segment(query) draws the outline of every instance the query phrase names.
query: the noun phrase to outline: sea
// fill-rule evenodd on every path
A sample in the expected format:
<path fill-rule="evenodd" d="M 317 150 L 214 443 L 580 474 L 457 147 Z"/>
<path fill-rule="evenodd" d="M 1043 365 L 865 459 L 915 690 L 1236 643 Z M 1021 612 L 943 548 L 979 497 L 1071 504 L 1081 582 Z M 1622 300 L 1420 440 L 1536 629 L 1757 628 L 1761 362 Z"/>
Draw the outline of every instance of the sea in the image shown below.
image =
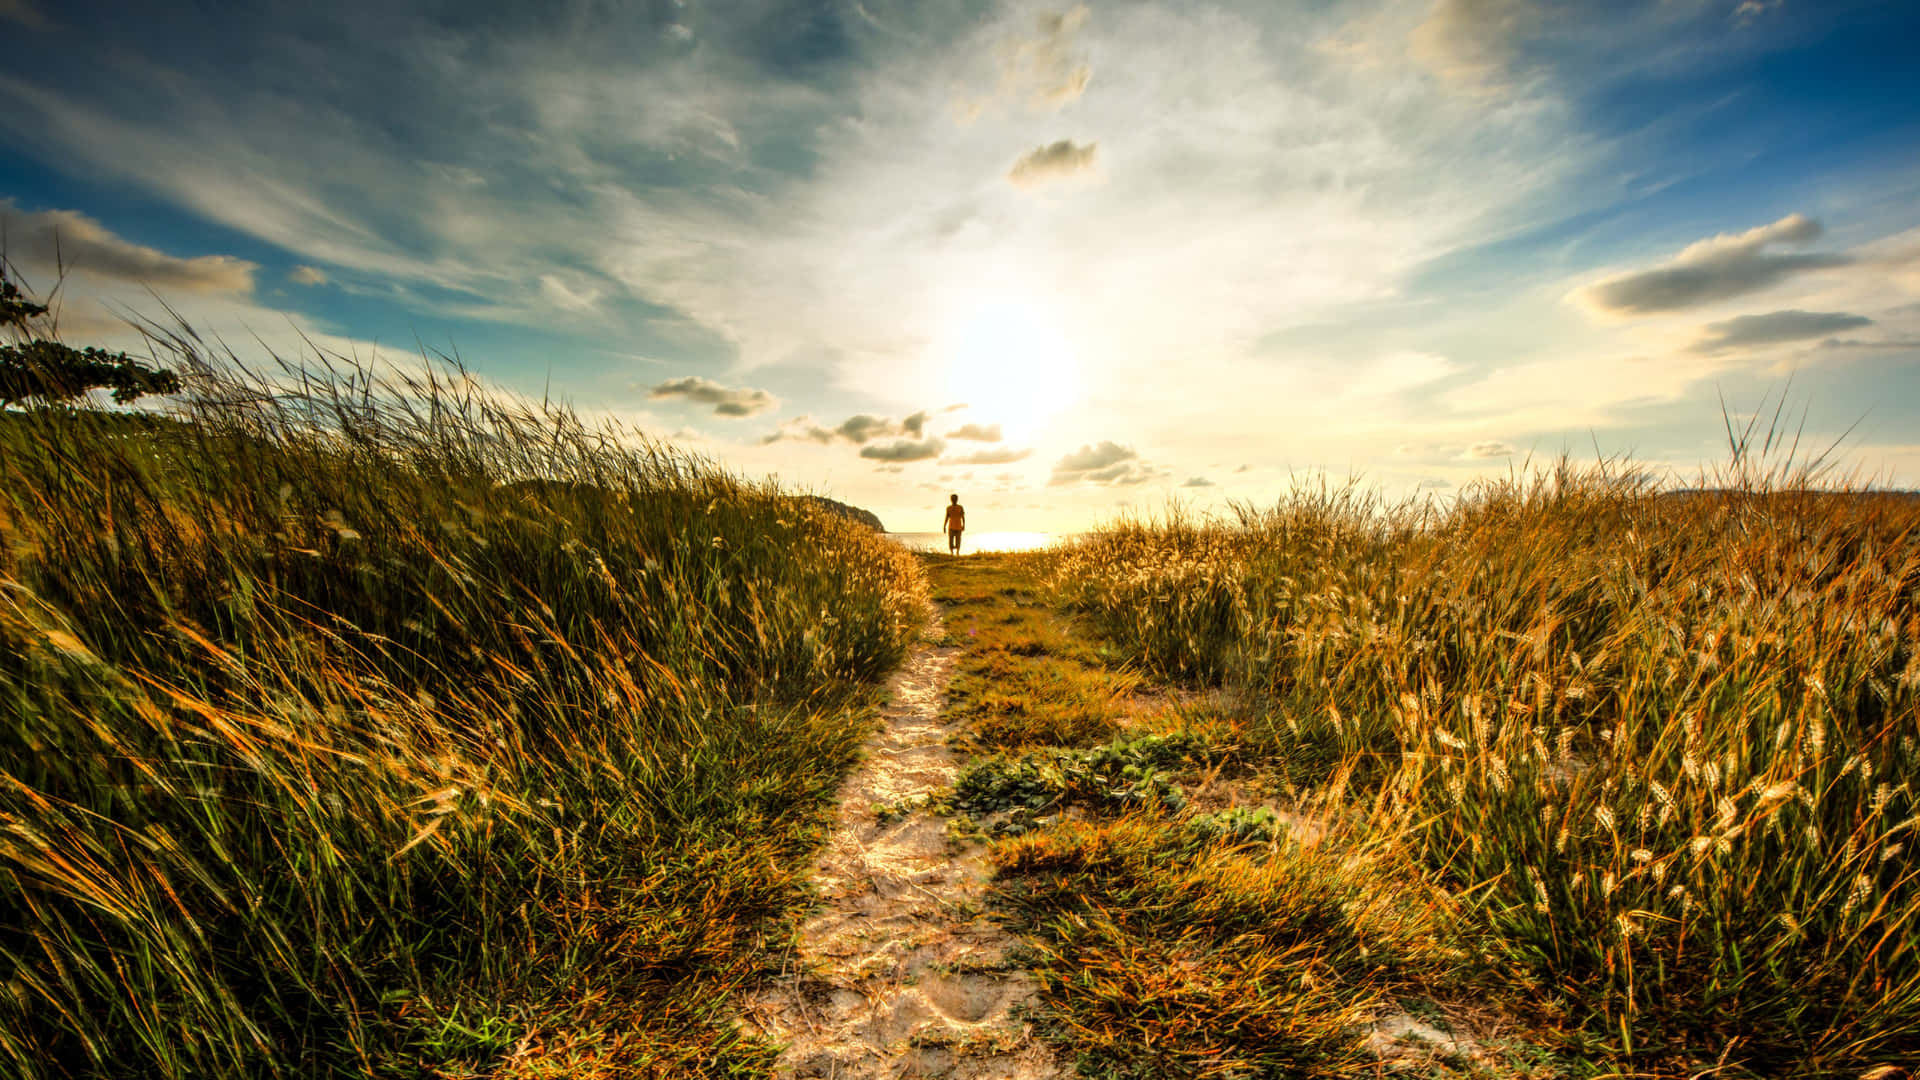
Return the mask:
<path fill-rule="evenodd" d="M 1020 552 L 1045 549 L 1069 542 L 1079 534 L 1061 533 L 1004 531 L 969 531 L 963 533 L 962 553 Z M 947 538 L 944 532 L 891 532 L 884 534 L 891 540 L 915 551 L 942 552 L 947 551 Z"/>

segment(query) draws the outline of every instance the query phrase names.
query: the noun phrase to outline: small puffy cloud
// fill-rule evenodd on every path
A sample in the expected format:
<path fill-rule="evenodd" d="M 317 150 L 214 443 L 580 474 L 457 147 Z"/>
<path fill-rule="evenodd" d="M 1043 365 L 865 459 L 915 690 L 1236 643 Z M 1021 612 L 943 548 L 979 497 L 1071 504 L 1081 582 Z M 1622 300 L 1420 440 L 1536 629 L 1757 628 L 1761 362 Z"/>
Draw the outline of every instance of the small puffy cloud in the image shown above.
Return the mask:
<path fill-rule="evenodd" d="M 703 405 L 714 405 L 714 415 L 733 418 L 748 417 L 775 409 L 779 404 L 778 399 L 764 390 L 748 388 L 730 388 L 708 379 L 697 376 L 688 376 L 662 382 L 650 388 L 648 394 L 650 399 L 684 398 Z"/>
<path fill-rule="evenodd" d="M 834 430 L 835 434 L 855 443 L 865 443 L 871 439 L 879 436 L 897 433 L 898 427 L 890 420 L 866 414 L 858 414 L 847 419 Z"/>
<path fill-rule="evenodd" d="M 1189 478 L 1180 485 L 1183 488 L 1205 488 L 1215 486 L 1214 482 L 1204 477 L 1198 476 L 1194 476 Z"/>
<path fill-rule="evenodd" d="M 951 458 L 943 459 L 942 464 L 975 466 L 986 465 L 1007 464 L 1023 460 L 1032 454 L 1032 449 L 993 448 Z"/>
<path fill-rule="evenodd" d="M 1055 465 L 1049 481 L 1050 486 L 1084 483 L 1130 485 L 1164 477 L 1166 472 L 1151 467 L 1138 459 L 1137 451 L 1110 441 L 1103 441 L 1097 444 L 1085 445 L 1061 458 Z"/>
<path fill-rule="evenodd" d="M 1510 456 L 1515 452 L 1510 445 L 1500 441 L 1482 441 L 1468 446 L 1460 456 L 1465 460 L 1483 460 Z"/>
<path fill-rule="evenodd" d="M 1069 139 L 1060 140 L 1038 147 L 1019 158 L 1009 170 L 1008 178 L 1014 185 L 1024 188 L 1033 188 L 1055 181 L 1067 179 L 1093 168 L 1097 152 L 1097 143 L 1078 144 Z"/>
<path fill-rule="evenodd" d="M 304 265 L 300 265 L 293 268 L 288 275 L 288 280 L 295 284 L 311 286 L 317 286 L 327 284 L 328 278 L 324 272 L 314 267 Z"/>
<path fill-rule="evenodd" d="M 857 444 L 865 444 L 874 439 L 887 436 L 903 436 L 914 439 L 923 439 L 929 413 L 922 411 L 900 420 L 857 413 L 829 430 L 806 417 L 789 421 L 773 434 L 762 439 L 763 445 L 789 438 L 829 444 L 839 438 Z"/>
<path fill-rule="evenodd" d="M 831 444 L 835 439 L 835 432 L 818 424 L 809 416 L 799 416 L 783 422 L 779 428 L 760 439 L 761 446 L 787 440 L 798 441 L 808 441 L 823 444 Z"/>
<path fill-rule="evenodd" d="M 1110 441 L 1103 441 L 1096 445 L 1085 445 L 1061 458 L 1055 467 L 1055 472 L 1081 472 L 1099 469 L 1137 458 L 1137 451 Z"/>
<path fill-rule="evenodd" d="M 1578 298 L 1594 309 L 1611 314 L 1642 314 L 1676 310 L 1719 301 L 1765 289 L 1799 273 L 1848 265 L 1853 261 L 1849 256 L 1835 253 L 1770 254 L 1765 248 L 1776 244 L 1805 245 L 1820 237 L 1822 229 L 1817 221 L 1797 213 L 1739 234 L 1723 234 L 1691 244 L 1665 265 L 1608 279 L 1581 290 Z"/>
<path fill-rule="evenodd" d="M 1000 442 L 1003 437 L 1001 424 L 981 424 L 969 423 L 948 432 L 946 437 L 952 439 L 988 442 Z"/>
<path fill-rule="evenodd" d="M 1811 312 L 1800 310 L 1784 310 L 1765 314 L 1747 315 L 1706 325 L 1704 336 L 1691 347 L 1694 352 L 1713 353 L 1736 349 L 1758 347 L 1827 336 L 1872 325 L 1873 320 L 1864 316 L 1839 312 Z"/>
<path fill-rule="evenodd" d="M 946 444 L 940 438 L 920 439 L 901 438 L 888 443 L 880 443 L 864 446 L 860 451 L 860 457 L 877 461 L 901 463 L 925 460 L 937 457 L 945 450 Z"/>
<path fill-rule="evenodd" d="M 126 240 L 91 218 L 74 211 L 50 210 L 31 213 L 18 212 L 10 201 L 0 200 L 0 222 L 11 250 L 7 253 L 16 262 L 31 262 L 50 267 L 58 264 L 76 272 L 135 282 L 157 289 L 201 293 L 252 293 L 257 264 L 228 255 L 207 255 L 184 259 Z"/>
<path fill-rule="evenodd" d="M 1416 485 L 1416 490 L 1443 490 L 1453 486 L 1451 481 L 1442 478 L 1428 477 L 1420 480 Z"/>

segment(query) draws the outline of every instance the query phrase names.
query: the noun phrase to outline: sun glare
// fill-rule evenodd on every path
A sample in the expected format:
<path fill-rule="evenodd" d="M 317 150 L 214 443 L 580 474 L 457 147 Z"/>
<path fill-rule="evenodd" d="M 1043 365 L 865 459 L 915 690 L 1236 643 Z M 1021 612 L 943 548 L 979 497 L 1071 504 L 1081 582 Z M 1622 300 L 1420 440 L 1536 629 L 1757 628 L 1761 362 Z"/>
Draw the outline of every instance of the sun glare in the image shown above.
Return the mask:
<path fill-rule="evenodd" d="M 1073 344 L 1050 313 L 1033 302 L 1002 300 L 975 305 L 963 313 L 943 339 L 948 393 L 969 406 L 970 415 L 985 423 L 998 423 L 1009 440 L 1031 438 L 1043 424 L 1071 407 L 1079 397 L 1081 384 L 1078 360 Z"/>

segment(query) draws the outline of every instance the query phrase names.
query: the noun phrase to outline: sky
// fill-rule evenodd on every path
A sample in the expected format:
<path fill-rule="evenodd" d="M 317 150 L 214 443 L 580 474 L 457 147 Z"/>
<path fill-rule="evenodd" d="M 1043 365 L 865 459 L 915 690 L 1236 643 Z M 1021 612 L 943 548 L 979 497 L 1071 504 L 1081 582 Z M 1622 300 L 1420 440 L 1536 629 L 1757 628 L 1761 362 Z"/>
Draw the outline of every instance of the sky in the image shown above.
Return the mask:
<path fill-rule="evenodd" d="M 1682 486 L 1727 459 L 1726 425 L 1785 403 L 1801 441 L 1862 482 L 1920 488 L 1920 4 L 1826 0 L 1408 0 L 1043 4 L 912 0 L 158 3 L 0 0 L 0 227 L 14 272 L 43 293 L 57 281 L 65 340 L 142 350 L 126 318 L 175 312 L 246 359 L 330 352 L 403 364 L 452 353 L 492 391 L 559 401 L 757 476 L 875 510 L 894 531 L 937 531 L 948 494 L 960 494 L 974 529 L 1075 531 L 1120 516 L 1270 504 L 1296 485 L 1356 478 L 1388 497 L 1451 498 L 1479 478 L 1508 476 L 1559 458 L 1629 457 Z"/>

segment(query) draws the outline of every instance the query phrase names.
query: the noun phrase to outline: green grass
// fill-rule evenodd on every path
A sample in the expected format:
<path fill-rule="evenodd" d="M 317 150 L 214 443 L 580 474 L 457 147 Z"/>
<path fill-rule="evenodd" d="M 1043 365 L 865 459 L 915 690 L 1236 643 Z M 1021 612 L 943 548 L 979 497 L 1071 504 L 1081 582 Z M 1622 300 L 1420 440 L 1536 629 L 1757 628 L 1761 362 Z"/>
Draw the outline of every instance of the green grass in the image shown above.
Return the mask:
<path fill-rule="evenodd" d="M 453 372 L 393 386 L 353 372 L 252 379 L 198 363 L 198 343 L 176 338 L 194 393 L 176 420 L 137 424 L 89 412 L 37 410 L 0 417 L 0 1028 L 0 1072 L 23 1077 L 756 1075 L 772 1055 L 734 1030 L 731 999 L 787 931 L 822 805 L 871 725 L 871 683 L 896 663 L 917 630 L 925 587 L 912 559 L 869 531 L 664 446 L 585 427 L 562 410 L 500 404 Z"/>
<path fill-rule="evenodd" d="M 1521 1018 L 1536 1006 L 1566 1015 L 1536 1029 L 1592 1069 L 1646 1075 L 1854 1075 L 1878 1065 L 1920 1066 L 1920 873 L 1911 857 L 1920 751 L 1920 512 L 1914 500 L 1819 492 L 1751 477 L 1720 494 L 1658 495 L 1644 476 L 1611 465 L 1583 471 L 1564 466 L 1546 476 L 1476 487 L 1450 509 L 1382 505 L 1353 490 L 1303 491 L 1269 509 L 1241 508 L 1235 522 L 1118 522 L 1064 554 L 1054 568 L 1059 602 L 1154 675 L 1191 685 L 1224 687 L 1243 705 L 1238 734 L 1245 760 L 1356 819 L 1353 844 L 1404 851 L 1428 890 L 1458 905 L 1457 942 L 1468 958 L 1446 980 L 1493 994 Z M 1381 898 L 1405 882 L 1335 869 L 1328 887 Z"/>
<path fill-rule="evenodd" d="M 948 690 L 948 714 L 967 722 L 976 747 L 1015 749 L 1040 746 L 1086 746 L 1110 737 L 1116 729 L 1121 700 L 1139 683 L 1136 675 L 1105 663 L 1048 605 L 1032 568 L 1045 564 L 1043 555 L 973 555 L 964 558 L 922 557 L 938 585 L 947 629 L 944 643 L 964 647 Z"/>
<path fill-rule="evenodd" d="M 1450 944 L 1450 905 L 1436 902 L 1394 848 L 1297 838 L 1271 809 L 1197 806 L 1187 793 L 1223 776 L 1251 779 L 1244 721 L 1205 703 L 1144 708 L 1127 697 L 1143 687 L 1138 674 L 1110 669 L 1120 656 L 1077 620 L 1045 607 L 1047 577 L 1060 568 L 1056 557 L 1033 555 L 927 561 L 952 642 L 962 647 L 954 687 L 971 677 L 1000 692 L 954 694 L 948 708 L 971 723 L 970 759 L 944 802 L 968 826 L 998 840 L 991 851 L 1004 918 L 1025 943 L 1021 958 L 1038 982 L 1037 1027 L 1083 1075 L 1110 1080 L 1353 1075 L 1366 1069 L 1363 1021 L 1402 994 L 1419 994 L 1460 959 Z M 1036 701 L 1054 712 L 1092 718 L 1069 738 L 1036 737 Z M 1008 654 L 1026 657 L 1037 672 L 1023 681 L 994 682 Z"/>
<path fill-rule="evenodd" d="M 1276 838 L 1251 844 L 1206 828 L 1202 818 L 1183 823 L 1148 813 L 1097 822 L 1068 822 L 1003 843 L 995 852 L 998 877 L 1021 915 L 1039 984 L 1043 1023 L 1087 1076 L 1119 1078 L 1204 1077 L 1303 1077 L 1349 1075 L 1366 1062 L 1355 1031 L 1383 1002 L 1381 987 L 1412 984 L 1446 966 L 1434 908 L 1364 885 L 1379 860 Z"/>

